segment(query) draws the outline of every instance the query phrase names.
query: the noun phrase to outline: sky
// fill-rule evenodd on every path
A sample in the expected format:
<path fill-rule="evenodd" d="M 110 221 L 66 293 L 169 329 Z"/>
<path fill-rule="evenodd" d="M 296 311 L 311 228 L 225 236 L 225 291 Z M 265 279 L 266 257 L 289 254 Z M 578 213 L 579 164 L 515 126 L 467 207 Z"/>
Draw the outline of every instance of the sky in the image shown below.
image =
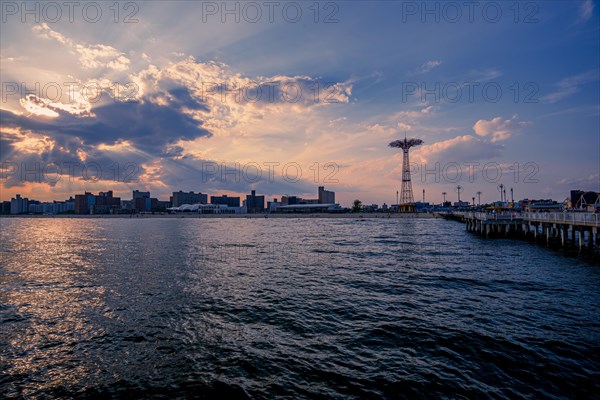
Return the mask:
<path fill-rule="evenodd" d="M 77 193 L 113 190 L 116 195 L 130 200 L 132 190 L 147 190 L 160 200 L 179 190 L 242 196 L 254 190 L 272 200 L 286 194 L 315 199 L 318 185 L 336 192 L 336 201 L 347 207 L 357 198 L 365 204 L 395 204 L 402 177 L 402 153 L 387 144 L 406 136 L 422 139 L 424 144 L 410 151 L 412 182 L 416 200 L 435 202 L 458 199 L 457 186 L 461 186 L 461 200 L 470 201 L 481 191 L 481 202 L 500 201 L 499 184 L 514 190 L 514 199 L 548 198 L 563 201 L 572 189 L 600 191 L 600 42 L 598 1 L 414 2 L 410 1 L 236 2 L 151 1 L 143 2 L 1 2 L 0 200 L 8 200 L 17 194 L 42 201 L 63 200 Z"/>

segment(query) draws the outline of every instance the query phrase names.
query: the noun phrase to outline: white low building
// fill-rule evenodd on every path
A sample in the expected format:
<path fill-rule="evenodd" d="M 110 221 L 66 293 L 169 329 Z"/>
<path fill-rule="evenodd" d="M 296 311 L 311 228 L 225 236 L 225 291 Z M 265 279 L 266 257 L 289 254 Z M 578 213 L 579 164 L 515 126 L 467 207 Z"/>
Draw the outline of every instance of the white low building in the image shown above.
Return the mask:
<path fill-rule="evenodd" d="M 245 213 L 245 207 L 230 207 L 224 204 L 184 204 L 177 207 L 173 207 L 167 208 L 167 211 L 174 213 L 187 213 L 210 214 L 241 214 Z"/>
<path fill-rule="evenodd" d="M 345 210 L 338 204 L 296 204 L 294 205 L 290 205 L 280 206 L 276 207 L 276 213 L 340 213 Z"/>

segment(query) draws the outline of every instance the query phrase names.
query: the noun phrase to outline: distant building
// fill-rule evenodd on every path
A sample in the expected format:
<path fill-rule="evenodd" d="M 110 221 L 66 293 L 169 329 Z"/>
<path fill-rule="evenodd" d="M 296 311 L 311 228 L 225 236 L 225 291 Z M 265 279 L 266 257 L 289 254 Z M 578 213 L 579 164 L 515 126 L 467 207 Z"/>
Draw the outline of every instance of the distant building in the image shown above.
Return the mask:
<path fill-rule="evenodd" d="M 132 213 L 134 210 L 134 204 L 133 200 L 121 200 L 121 212 L 126 213 Z"/>
<path fill-rule="evenodd" d="M 321 204 L 318 199 L 299 199 L 298 205 L 299 204 Z"/>
<path fill-rule="evenodd" d="M 600 193 L 592 191 L 585 192 L 581 190 L 571 190 L 570 194 L 570 199 L 571 207 L 577 209 L 586 209 L 590 211 L 595 211 L 596 208 L 600 208 Z"/>
<path fill-rule="evenodd" d="M 171 202 L 173 207 L 178 207 L 185 204 L 208 204 L 208 198 L 207 194 L 197 193 L 193 192 L 186 192 L 180 191 L 178 192 L 173 192 L 172 200 Z"/>
<path fill-rule="evenodd" d="M 72 201 L 60 202 L 55 201 L 51 202 L 47 202 L 34 204 L 29 204 L 29 213 L 46 214 L 59 214 L 75 210 L 74 209 L 74 202 Z"/>
<path fill-rule="evenodd" d="M 363 208 L 363 212 L 367 212 L 371 213 L 373 212 L 377 212 L 379 208 L 377 204 L 373 204 L 369 205 L 364 205 Z"/>
<path fill-rule="evenodd" d="M 533 200 L 525 199 L 521 202 L 521 208 L 526 211 L 535 212 L 535 211 L 542 212 L 553 212 L 561 211 L 565 208 L 562 203 L 558 203 L 550 199 L 538 199 L 540 200 L 531 199 Z"/>
<path fill-rule="evenodd" d="M 87 203 L 87 198 L 86 194 L 76 194 L 75 197 L 75 211 L 74 209 L 75 214 L 89 214 L 89 211 Z"/>
<path fill-rule="evenodd" d="M 171 207 L 166 210 L 172 213 L 187 213 L 210 214 L 236 214 L 245 213 L 243 207 L 230 207 L 226 205 L 222 204 L 187 204 L 176 207 Z"/>
<path fill-rule="evenodd" d="M 416 212 L 427 212 L 432 210 L 433 209 L 432 205 L 428 202 L 417 201 L 416 203 L 415 201 L 415 208 Z"/>
<path fill-rule="evenodd" d="M 11 202 L 9 201 L 4 201 L 1 203 L 0 214 L 10 214 L 11 206 Z"/>
<path fill-rule="evenodd" d="M 301 200 L 299 197 L 295 196 L 282 196 L 281 201 L 282 205 L 292 205 L 299 204 L 299 200 Z"/>
<path fill-rule="evenodd" d="M 133 199 L 133 206 L 136 211 L 141 212 L 150 211 L 151 209 L 151 201 L 150 197 L 138 197 Z"/>
<path fill-rule="evenodd" d="M 165 211 L 167 208 L 171 207 L 171 202 L 169 201 L 164 201 L 158 200 L 157 203 L 157 210 L 161 211 Z"/>
<path fill-rule="evenodd" d="M 459 202 L 454 202 L 453 206 L 461 208 L 468 207 L 470 206 L 470 203 L 465 201 L 457 201 Z"/>
<path fill-rule="evenodd" d="M 257 196 L 254 189 L 252 190 L 250 195 L 246 195 L 246 201 L 247 213 L 260 213 L 265 211 L 265 200 L 264 196 Z"/>
<path fill-rule="evenodd" d="M 74 205 L 74 210 L 75 214 L 108 214 L 117 212 L 121 207 L 121 198 L 113 196 L 113 191 L 109 191 L 105 192 L 101 192 L 97 195 L 87 192 L 75 196 Z"/>
<path fill-rule="evenodd" d="M 319 186 L 318 189 L 318 203 L 321 204 L 334 204 L 335 202 L 335 192 L 331 191 L 325 190 L 323 186 Z"/>
<path fill-rule="evenodd" d="M 28 211 L 28 207 L 29 199 L 27 198 L 21 198 L 20 194 L 17 194 L 16 197 L 11 199 L 10 206 L 10 213 L 12 214 L 16 214 L 27 213 Z"/>
<path fill-rule="evenodd" d="M 278 213 L 341 213 L 345 211 L 337 204 L 296 204 L 294 205 L 278 206 L 275 212 Z"/>
<path fill-rule="evenodd" d="M 267 202 L 267 211 L 270 212 L 275 212 L 277 208 L 277 207 L 282 206 L 282 203 L 277 201 L 277 199 L 273 199 L 273 201 L 271 201 Z"/>
<path fill-rule="evenodd" d="M 132 199 L 143 198 L 150 198 L 150 192 L 146 191 L 147 192 L 137 191 L 139 190 L 134 190 L 132 193 Z"/>
<path fill-rule="evenodd" d="M 111 191 L 105 192 L 101 192 L 96 196 L 93 206 L 89 207 L 93 214 L 104 214 L 115 213 L 120 207 L 121 201 L 120 197 L 114 197 L 112 189 Z"/>
<path fill-rule="evenodd" d="M 227 195 L 223 195 L 221 196 L 211 196 L 210 199 L 210 204 L 222 204 L 226 205 L 230 207 L 240 207 L 240 197 L 228 197 Z"/>

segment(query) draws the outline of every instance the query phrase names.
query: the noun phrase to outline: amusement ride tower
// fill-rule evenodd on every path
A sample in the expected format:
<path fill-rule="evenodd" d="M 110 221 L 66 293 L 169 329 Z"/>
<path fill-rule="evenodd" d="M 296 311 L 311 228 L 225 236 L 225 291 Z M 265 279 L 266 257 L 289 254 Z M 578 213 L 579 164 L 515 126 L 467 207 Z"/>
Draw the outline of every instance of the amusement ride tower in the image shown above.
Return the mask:
<path fill-rule="evenodd" d="M 393 148 L 399 148 L 403 150 L 403 166 L 402 179 L 401 194 L 398 209 L 399 212 L 415 212 L 415 203 L 412 188 L 410 168 L 409 157 L 409 151 L 411 147 L 415 147 L 424 144 L 422 140 L 413 138 L 407 139 L 405 134 L 405 140 L 397 140 L 390 143 L 389 146 Z"/>

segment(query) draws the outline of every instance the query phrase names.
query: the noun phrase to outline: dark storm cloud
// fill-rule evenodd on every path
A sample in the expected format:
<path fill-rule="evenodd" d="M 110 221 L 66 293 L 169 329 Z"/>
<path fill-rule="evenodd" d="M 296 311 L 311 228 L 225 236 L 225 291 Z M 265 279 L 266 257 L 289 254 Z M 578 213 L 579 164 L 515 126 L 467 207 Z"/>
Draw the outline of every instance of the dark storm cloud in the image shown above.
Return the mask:
<path fill-rule="evenodd" d="M 78 117 L 59 110 L 59 116 L 53 119 L 29 118 L 25 116 L 18 115 L 6 110 L 0 110 L 0 115 L 3 126 L 19 128 L 31 131 L 38 134 L 47 135 L 54 139 L 67 136 L 80 139 L 83 144 L 88 145 L 110 144 L 125 140 L 131 142 L 133 146 L 144 152 L 157 156 L 164 155 L 166 146 L 181 140 L 192 140 L 203 136 L 207 137 L 211 135 L 209 131 L 201 127 L 201 122 L 181 112 L 184 107 L 197 109 L 205 106 L 193 100 L 186 89 L 173 90 L 180 98 L 171 105 L 163 106 L 148 101 L 134 102 L 112 102 L 94 109 L 94 117 Z"/>

